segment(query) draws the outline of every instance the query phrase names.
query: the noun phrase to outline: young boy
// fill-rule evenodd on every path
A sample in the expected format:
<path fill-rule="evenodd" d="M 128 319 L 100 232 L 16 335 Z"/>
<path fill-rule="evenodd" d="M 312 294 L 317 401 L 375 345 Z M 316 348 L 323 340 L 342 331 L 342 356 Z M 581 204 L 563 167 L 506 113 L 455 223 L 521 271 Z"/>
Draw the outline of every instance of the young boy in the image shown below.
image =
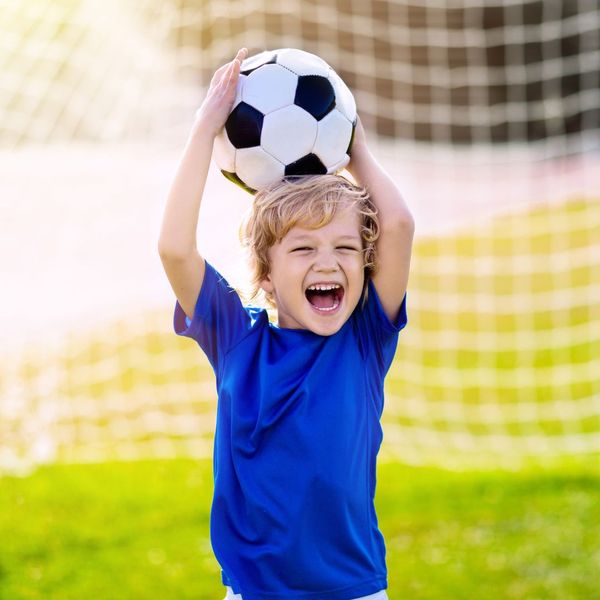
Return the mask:
<path fill-rule="evenodd" d="M 340 176 L 314 176 L 288 181 L 257 194 L 243 235 L 253 257 L 254 281 L 277 311 L 277 323 L 269 323 L 265 309 L 243 306 L 239 296 L 196 250 L 196 232 L 199 210 L 215 136 L 224 124 L 233 103 L 241 63 L 247 52 L 242 48 L 233 60 L 216 72 L 196 118 L 167 201 L 158 249 L 177 301 L 174 318 L 175 333 L 195 339 L 207 355 L 216 373 L 218 398 L 214 464 L 214 495 L 211 514 L 211 539 L 229 598 L 248 600 L 385 600 L 387 584 L 384 541 L 378 527 L 374 506 L 377 455 L 382 439 L 383 380 L 394 356 L 399 332 L 406 324 L 405 300 L 414 224 L 398 190 L 367 149 L 364 131 L 359 120 L 348 170 L 361 187 Z"/>

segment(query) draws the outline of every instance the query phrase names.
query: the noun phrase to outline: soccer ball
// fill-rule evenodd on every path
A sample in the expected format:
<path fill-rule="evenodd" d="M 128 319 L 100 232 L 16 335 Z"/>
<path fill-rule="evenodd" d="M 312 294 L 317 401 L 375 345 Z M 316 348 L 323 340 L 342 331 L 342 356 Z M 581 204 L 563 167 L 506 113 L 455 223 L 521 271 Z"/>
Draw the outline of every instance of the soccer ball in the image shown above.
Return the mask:
<path fill-rule="evenodd" d="M 357 117 L 354 97 L 339 75 L 320 57 L 301 50 L 288 48 L 262 52 L 244 60 L 241 66 L 236 95 L 232 110 L 223 129 L 215 139 L 214 159 L 225 176 L 251 193 L 277 183 L 287 176 L 337 173 L 348 163 Z"/>

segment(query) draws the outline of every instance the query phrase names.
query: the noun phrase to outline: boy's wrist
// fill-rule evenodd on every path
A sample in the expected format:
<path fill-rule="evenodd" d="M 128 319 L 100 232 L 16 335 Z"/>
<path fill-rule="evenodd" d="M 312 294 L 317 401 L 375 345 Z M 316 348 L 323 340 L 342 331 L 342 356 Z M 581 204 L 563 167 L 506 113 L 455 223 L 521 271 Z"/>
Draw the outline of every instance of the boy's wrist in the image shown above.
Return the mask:
<path fill-rule="evenodd" d="M 215 127 L 214 123 L 209 120 L 202 115 L 197 114 L 193 123 L 191 133 L 191 137 L 209 137 L 214 140 L 219 132 Z"/>
<path fill-rule="evenodd" d="M 353 146 L 350 160 L 346 168 L 350 174 L 354 177 L 366 166 L 371 162 L 375 162 L 375 159 L 366 145 Z"/>

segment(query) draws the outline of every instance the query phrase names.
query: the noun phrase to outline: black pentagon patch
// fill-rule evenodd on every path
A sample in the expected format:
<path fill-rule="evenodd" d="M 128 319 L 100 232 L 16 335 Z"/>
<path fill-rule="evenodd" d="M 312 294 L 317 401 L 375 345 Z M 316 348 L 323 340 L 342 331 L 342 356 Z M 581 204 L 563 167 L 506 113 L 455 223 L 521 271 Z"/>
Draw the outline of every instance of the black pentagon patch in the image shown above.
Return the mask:
<path fill-rule="evenodd" d="M 269 56 L 262 56 L 262 53 L 255 56 L 250 57 L 243 61 L 242 67 L 240 73 L 244 75 L 248 75 L 255 70 L 267 64 L 277 63 L 276 62 L 277 55 L 273 53 Z"/>
<path fill-rule="evenodd" d="M 320 120 L 330 112 L 335 106 L 335 92 L 333 87 L 328 78 L 317 75 L 307 75 L 298 77 L 298 83 L 294 103 L 309 112 L 316 120 Z"/>
<path fill-rule="evenodd" d="M 251 194 L 255 194 L 257 191 L 251 188 L 242 181 L 236 173 L 229 172 L 221 169 L 221 173 L 228 179 L 246 191 Z"/>
<path fill-rule="evenodd" d="M 225 126 L 229 139 L 235 148 L 239 149 L 260 146 L 261 133 L 264 116 L 260 111 L 241 101 L 233 110 L 230 114 L 226 122 Z"/>
<path fill-rule="evenodd" d="M 300 159 L 290 164 L 285 167 L 285 176 L 302 175 L 319 175 L 326 174 L 327 170 L 319 158 L 315 154 L 311 153 L 306 155 Z"/>

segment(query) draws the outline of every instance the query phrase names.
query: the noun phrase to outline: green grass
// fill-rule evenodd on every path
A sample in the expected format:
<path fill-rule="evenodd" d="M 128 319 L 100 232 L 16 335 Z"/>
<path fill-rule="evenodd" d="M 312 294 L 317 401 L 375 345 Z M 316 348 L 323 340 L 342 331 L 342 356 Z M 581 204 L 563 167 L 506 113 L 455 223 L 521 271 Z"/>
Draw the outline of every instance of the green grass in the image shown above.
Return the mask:
<path fill-rule="evenodd" d="M 208 538 L 208 522 L 212 482 L 210 461 L 175 460 L 43 467 L 27 478 L 0 478 L 0 599 L 109 599 L 219 599 L 224 595 Z M 377 502 L 380 524 L 388 544 L 389 600 L 416 599 L 598 599 L 597 569 L 600 559 L 599 519 L 600 468 L 594 467 L 581 464 L 513 473 L 496 471 L 454 473 L 441 470 L 412 468 L 390 463 L 380 465 Z"/>

